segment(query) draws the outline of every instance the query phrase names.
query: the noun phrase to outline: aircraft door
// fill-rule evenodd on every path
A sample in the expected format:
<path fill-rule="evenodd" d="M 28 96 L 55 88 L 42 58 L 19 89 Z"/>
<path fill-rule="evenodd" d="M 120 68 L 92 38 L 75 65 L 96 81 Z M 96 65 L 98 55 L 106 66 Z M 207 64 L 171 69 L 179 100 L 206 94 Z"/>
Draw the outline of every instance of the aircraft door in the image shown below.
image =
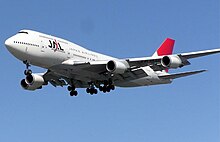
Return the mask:
<path fill-rule="evenodd" d="M 46 47 L 42 39 L 41 42 L 41 52 L 45 52 L 45 49 Z"/>
<path fill-rule="evenodd" d="M 71 57 L 71 51 L 70 53 L 71 48 L 69 48 L 69 50 L 67 52 L 67 59 L 70 59 Z"/>

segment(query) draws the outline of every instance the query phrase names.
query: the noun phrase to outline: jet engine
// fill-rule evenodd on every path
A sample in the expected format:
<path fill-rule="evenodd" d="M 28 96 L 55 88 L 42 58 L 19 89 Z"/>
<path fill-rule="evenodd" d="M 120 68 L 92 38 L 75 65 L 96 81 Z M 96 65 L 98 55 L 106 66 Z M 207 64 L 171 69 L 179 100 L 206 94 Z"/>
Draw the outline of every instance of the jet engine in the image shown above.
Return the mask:
<path fill-rule="evenodd" d="M 161 61 L 161 63 L 164 67 L 169 68 L 175 68 L 173 69 L 183 66 L 183 62 L 182 61 L 179 57 L 175 55 L 176 56 L 172 55 L 170 56 L 164 56 Z"/>
<path fill-rule="evenodd" d="M 22 88 L 24 88 L 26 90 L 33 90 L 31 91 L 42 88 L 42 85 L 45 84 L 44 78 L 40 75 L 36 74 L 30 74 L 32 75 L 27 75 L 25 79 L 21 80 L 21 84 Z"/>
<path fill-rule="evenodd" d="M 123 74 L 127 69 L 127 65 L 126 67 L 125 63 L 118 61 L 110 60 L 106 65 L 107 72 L 108 71 L 112 73 L 121 74 Z"/>

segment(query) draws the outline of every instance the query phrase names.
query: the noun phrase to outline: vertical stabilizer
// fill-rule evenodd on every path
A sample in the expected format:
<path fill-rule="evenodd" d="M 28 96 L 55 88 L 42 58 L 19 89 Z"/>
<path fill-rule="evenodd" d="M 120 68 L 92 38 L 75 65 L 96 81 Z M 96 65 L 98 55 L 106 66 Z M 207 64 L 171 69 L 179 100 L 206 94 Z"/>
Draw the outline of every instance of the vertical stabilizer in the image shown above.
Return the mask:
<path fill-rule="evenodd" d="M 153 55 L 153 56 L 157 56 L 170 55 L 174 52 L 173 51 L 175 40 L 171 39 L 172 38 L 167 38 L 161 45 Z"/>
<path fill-rule="evenodd" d="M 153 55 L 153 56 L 157 56 L 170 55 L 174 52 L 173 51 L 175 40 L 174 40 L 170 38 L 166 38 L 168 39 L 164 39 L 166 40 L 164 41 Z M 164 70 L 167 72 L 168 72 L 168 69 Z"/>

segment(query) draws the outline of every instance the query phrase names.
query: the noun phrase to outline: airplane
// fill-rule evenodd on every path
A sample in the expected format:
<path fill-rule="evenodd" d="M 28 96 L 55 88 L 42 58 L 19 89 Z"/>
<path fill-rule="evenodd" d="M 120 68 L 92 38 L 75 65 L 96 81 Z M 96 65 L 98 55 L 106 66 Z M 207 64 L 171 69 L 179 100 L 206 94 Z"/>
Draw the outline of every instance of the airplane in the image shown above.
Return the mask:
<path fill-rule="evenodd" d="M 77 96 L 76 88 L 86 88 L 86 92 L 92 95 L 98 93 L 98 90 L 105 93 L 115 89 L 115 87 L 131 87 L 146 86 L 162 84 L 170 84 L 173 80 L 178 78 L 196 74 L 206 71 L 207 70 L 201 70 L 184 72 L 172 74 L 168 73 L 169 69 L 176 69 L 190 64 L 189 59 L 208 55 L 220 52 L 220 49 L 216 49 L 193 52 L 176 54 L 173 54 L 174 40 L 170 38 L 165 39 L 165 40 L 151 57 L 145 57 L 121 59 L 109 56 L 88 50 L 78 45 L 64 39 L 31 30 L 22 30 L 17 33 L 5 41 L 5 45 L 9 52 L 18 59 L 22 61 L 27 66 L 24 72 L 25 77 L 20 83 L 23 89 L 33 91 L 41 88 L 49 83 L 55 87 L 60 86 L 67 86 L 68 91 L 70 92 L 70 96 Z M 47 69 L 46 73 L 32 73 L 30 66 L 33 65 Z"/>

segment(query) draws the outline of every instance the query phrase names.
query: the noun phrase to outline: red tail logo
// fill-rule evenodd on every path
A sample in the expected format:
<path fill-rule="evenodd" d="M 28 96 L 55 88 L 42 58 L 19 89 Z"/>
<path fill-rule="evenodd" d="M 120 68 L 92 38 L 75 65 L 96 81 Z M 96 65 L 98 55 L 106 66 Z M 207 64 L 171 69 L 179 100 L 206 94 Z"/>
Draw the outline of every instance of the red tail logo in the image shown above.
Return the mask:
<path fill-rule="evenodd" d="M 159 56 L 170 55 L 174 52 L 173 51 L 175 40 L 168 38 L 161 44 L 161 45 L 153 55 L 154 56 Z M 164 70 L 167 72 L 168 72 L 168 69 Z"/>
<path fill-rule="evenodd" d="M 157 55 L 160 56 L 167 55 L 171 55 L 172 54 L 175 41 L 175 40 L 168 38 L 161 44 L 161 45 L 157 51 Z"/>

